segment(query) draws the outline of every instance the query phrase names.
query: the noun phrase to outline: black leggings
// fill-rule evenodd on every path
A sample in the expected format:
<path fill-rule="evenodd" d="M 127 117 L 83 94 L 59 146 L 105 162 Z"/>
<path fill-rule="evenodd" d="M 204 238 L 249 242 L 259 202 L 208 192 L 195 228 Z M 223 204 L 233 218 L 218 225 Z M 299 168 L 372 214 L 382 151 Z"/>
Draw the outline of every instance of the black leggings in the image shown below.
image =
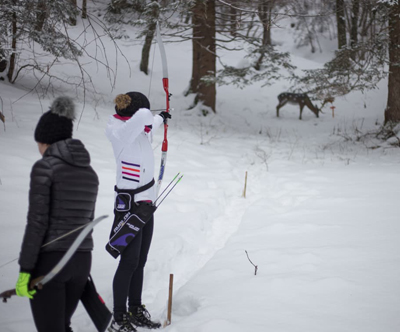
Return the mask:
<path fill-rule="evenodd" d="M 142 295 L 144 268 L 150 247 L 153 233 L 154 223 L 153 216 L 151 218 L 133 240 L 129 244 L 123 252 L 122 252 L 119 264 L 114 277 L 113 283 L 114 317 L 126 312 L 127 298 L 129 307 L 137 306 L 142 304 Z"/>
<path fill-rule="evenodd" d="M 30 304 L 35 324 L 38 332 L 65 332 L 70 325 L 72 316 L 75 311 L 80 299 L 89 275 L 91 266 L 91 252 L 77 252 L 60 272 L 51 281 L 44 285 L 43 290 L 38 290 Z M 49 252 L 40 254 L 38 262 L 32 274 L 32 278 L 45 275 L 48 272 L 58 263 L 66 252 Z"/>

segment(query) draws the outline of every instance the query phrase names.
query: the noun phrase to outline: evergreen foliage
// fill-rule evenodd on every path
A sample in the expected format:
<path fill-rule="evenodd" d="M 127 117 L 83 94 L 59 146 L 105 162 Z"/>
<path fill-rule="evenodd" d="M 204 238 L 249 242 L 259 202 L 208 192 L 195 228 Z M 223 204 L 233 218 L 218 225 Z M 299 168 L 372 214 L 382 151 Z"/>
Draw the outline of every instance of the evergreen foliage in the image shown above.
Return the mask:
<path fill-rule="evenodd" d="M 360 3 L 358 0 L 344 2 L 347 27 L 347 33 L 350 37 L 346 45 L 336 51 L 333 59 L 324 64 L 323 69 L 306 70 L 300 75 L 293 75 L 291 79 L 293 83 L 292 89 L 308 93 L 318 99 L 323 99 L 329 96 L 343 96 L 352 91 L 365 91 L 376 88 L 379 81 L 388 76 L 388 57 L 389 37 L 387 32 L 388 28 L 388 7 L 379 1 L 367 0 Z M 325 3 L 324 10 L 325 22 L 332 22 L 333 11 L 329 19 L 329 10 L 335 9 Z M 356 18 L 354 12 L 354 6 L 360 6 L 360 15 Z M 317 23 L 320 20 L 312 20 Z M 320 30 L 322 36 L 324 31 Z"/>
<path fill-rule="evenodd" d="M 309 93 L 311 97 L 322 100 L 327 97 L 343 96 L 354 90 L 365 91 L 376 88 L 379 81 L 389 76 L 389 84 L 399 81 L 394 78 L 398 52 L 396 16 L 400 4 L 394 0 L 341 0 L 336 2 L 327 0 L 259 0 L 255 1 L 219 0 L 105 0 L 99 18 L 92 18 L 90 10 L 83 24 L 82 36 L 89 26 L 95 33 L 96 41 L 101 49 L 101 38 L 127 38 L 143 45 L 140 69 L 147 74 L 148 70 L 150 48 L 153 42 L 156 24 L 159 24 L 167 42 L 180 42 L 190 39 L 201 48 L 192 48 L 202 60 L 193 63 L 193 74 L 187 94 L 194 93 L 194 100 L 212 108 L 212 103 L 207 104 L 205 92 L 198 89 L 208 86 L 232 84 L 240 88 L 258 81 L 268 85 L 285 78 L 292 82 L 291 91 Z M 68 29 L 81 11 L 73 1 L 51 0 L 1 0 L 0 8 L 0 79 L 4 79 L 6 74 L 9 81 L 14 84 L 21 72 L 27 73 L 41 84 L 48 84 L 52 81 L 61 80 L 65 83 L 86 86 L 87 82 L 96 91 L 91 78 L 78 58 L 84 53 L 108 69 L 111 80 L 116 78 L 109 67 L 105 48 L 101 60 L 85 49 L 91 41 L 72 40 L 68 34 Z M 288 53 L 280 52 L 271 37 L 271 27 L 278 28 L 282 19 L 290 22 L 298 48 L 310 47 L 311 52 L 323 52 L 322 39 L 342 39 L 333 59 L 319 69 L 307 70 L 296 74 Z M 78 65 L 81 77 L 60 77 L 52 72 L 52 67 L 61 58 L 71 60 Z M 232 66 L 219 56 L 221 50 L 244 51 L 245 55 L 239 65 Z M 213 70 L 199 71 L 200 63 L 214 64 L 218 61 L 222 69 L 218 71 Z M 213 21 L 208 25 L 213 27 L 212 38 L 207 40 L 207 30 L 202 27 L 211 17 Z M 128 25 L 137 27 L 137 35 L 129 36 L 124 28 Z M 393 111 L 398 100 L 391 100 L 386 115 Z M 399 117 L 390 115 L 387 120 L 396 122 Z M 215 10 L 211 16 L 206 10 L 212 6 Z M 45 94 L 50 90 L 48 86 L 42 90 Z M 340 29 L 337 15 L 340 8 Z M 344 29 L 345 35 L 337 36 Z M 91 23 L 96 19 L 96 27 Z M 101 34 L 95 30 L 101 28 Z"/>
<path fill-rule="evenodd" d="M 290 54 L 277 52 L 275 48 L 271 46 L 260 46 L 259 48 L 253 47 L 249 47 L 249 53 L 246 57 L 245 65 L 241 67 L 236 67 L 225 65 L 223 69 L 219 71 L 216 81 L 219 85 L 226 85 L 233 84 L 242 89 L 247 85 L 252 84 L 255 82 L 263 82 L 265 86 L 272 84 L 275 81 L 283 78 L 282 68 L 286 70 L 287 74 L 292 73 L 295 68 L 290 62 Z M 258 60 L 261 53 L 264 55 L 259 71 L 255 69 L 255 64 Z"/>
<path fill-rule="evenodd" d="M 319 99 L 323 99 L 327 96 L 343 96 L 352 91 L 365 91 L 376 88 L 379 81 L 388 76 L 387 65 L 388 61 L 387 56 L 387 44 L 378 39 L 374 40 L 369 40 L 364 43 L 360 43 L 351 47 L 347 47 L 337 51 L 334 58 L 325 64 L 322 69 L 304 70 L 302 76 L 295 75 L 291 78 L 294 82 L 293 86 L 301 91 L 305 91 Z"/>
<path fill-rule="evenodd" d="M 68 1 L 47 1 L 44 8 L 40 6 L 43 2 L 40 0 L 33 1 L 15 0 L 3 0 L 0 4 L 0 47 L 3 59 L 10 61 L 12 55 L 20 55 L 20 48 L 28 48 L 32 53 L 32 59 L 27 63 L 22 64 L 33 66 L 40 67 L 39 63 L 34 60 L 37 47 L 34 45 L 39 45 L 43 52 L 52 54 L 57 57 L 61 57 L 72 60 L 81 55 L 82 51 L 76 43 L 68 37 L 67 30 L 70 17 L 76 15 L 76 8 Z M 14 72 L 9 75 L 10 81 L 15 81 Z M 13 46 L 18 42 L 18 48 Z"/>

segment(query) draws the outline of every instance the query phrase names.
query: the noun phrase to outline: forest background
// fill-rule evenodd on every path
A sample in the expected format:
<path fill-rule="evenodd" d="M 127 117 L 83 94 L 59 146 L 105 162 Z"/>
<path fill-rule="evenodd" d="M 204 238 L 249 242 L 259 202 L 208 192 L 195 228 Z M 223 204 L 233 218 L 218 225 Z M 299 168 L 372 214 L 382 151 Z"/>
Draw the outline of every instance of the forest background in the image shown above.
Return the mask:
<path fill-rule="evenodd" d="M 92 76 L 85 69 L 80 57 L 85 54 L 108 71 L 111 86 L 115 85 L 116 75 L 114 65 L 108 62 L 107 52 L 112 51 L 104 48 L 103 39 L 110 38 L 115 41 L 114 52 L 121 53 L 117 41 L 129 37 L 126 32 L 126 26 L 137 27 L 136 39 L 143 41 L 140 71 L 148 75 L 150 51 L 158 24 L 170 41 L 176 43 L 192 40 L 192 74 L 185 95 L 194 94 L 192 108 L 200 102 L 203 113 L 216 112 L 216 90 L 218 85 L 233 84 L 241 88 L 260 80 L 266 86 L 278 79 L 285 79 L 292 81 L 290 91 L 308 93 L 313 100 L 329 101 L 357 90 L 365 91 L 376 88 L 378 82 L 387 77 L 389 86 L 386 107 L 384 111 L 385 123 L 397 124 L 400 120 L 400 105 L 397 93 L 400 84 L 399 53 L 400 30 L 399 5 L 396 0 L 355 0 L 317 1 L 295 0 L 276 1 L 272 0 L 246 1 L 169 1 L 117 0 L 88 2 L 92 9 L 88 10 L 87 0 L 55 1 L 40 0 L 34 1 L 2 0 L 0 7 L 0 72 L 6 80 L 14 85 L 23 74 L 36 78 L 35 85 L 30 87 L 40 95 L 56 91 L 58 84 L 65 83 L 71 86 L 81 98 L 97 98 Z M 297 47 L 309 47 L 313 53 L 322 51 L 321 38 L 337 39 L 337 48 L 334 57 L 328 60 L 322 68 L 303 71 L 300 76 L 294 72 L 288 53 L 278 51 L 272 41 L 271 32 L 274 27 L 279 27 L 279 21 L 290 18 Z M 79 75 L 73 79 L 60 77 L 55 70 L 61 58 L 74 62 L 79 69 Z M 219 54 L 221 49 L 232 51 L 244 50 L 246 62 L 239 66 L 226 63 Z M 76 26 L 78 15 L 84 20 L 83 36 L 91 29 L 96 38 L 92 40 L 71 38 L 67 27 Z M 97 53 L 91 54 L 87 51 L 90 43 L 96 43 Z M 45 54 L 53 56 L 51 60 L 40 61 Z M 128 54 L 121 54 L 126 62 Z M 217 60 L 220 66 L 217 71 Z"/>
<path fill-rule="evenodd" d="M 147 267 L 144 299 L 154 318 L 165 322 L 169 272 L 175 274 L 173 318 L 169 331 L 227 332 L 248 330 L 255 331 L 396 331 L 399 325 L 399 230 L 397 203 L 400 188 L 399 165 L 399 5 L 397 1 L 92 1 L 33 1 L 1 0 L 0 5 L 0 116 L 3 126 L 0 131 L 0 222 L 3 230 L 0 235 L 0 290 L 13 287 L 18 275 L 17 258 L 26 219 L 30 168 L 39 157 L 32 133 L 40 116 L 58 95 L 67 94 L 75 99 L 80 114 L 75 122 L 74 137 L 81 139 L 90 151 L 93 166 L 101 179 L 96 215 L 112 213 L 115 166 L 111 148 L 104 135 L 105 122 L 113 110 L 113 99 L 117 93 L 135 90 L 148 94 L 154 112 L 166 108 L 166 94 L 161 83 L 168 70 L 172 119 L 169 123 L 169 150 L 164 185 L 179 172 L 185 173 L 183 179 L 156 214 L 156 231 Z M 104 250 L 110 228 L 109 221 L 96 226 L 92 274 L 108 307 L 112 308 L 111 282 L 116 263 Z M 14 298 L 0 308 L 1 331 L 17 332 L 34 330 L 28 300 Z M 300 122 L 298 106 L 285 105 L 276 118 L 277 95 L 282 92 L 307 93 L 311 101 L 307 103 L 319 117 L 306 108 Z M 79 307 L 73 321 L 73 331 L 95 331 L 83 308 Z M 158 160 L 163 133 L 159 131 L 155 138 L 154 151 Z M 157 36 L 161 37 L 166 52 L 167 66 L 162 63 Z M 245 252 L 258 267 L 257 275 Z"/>

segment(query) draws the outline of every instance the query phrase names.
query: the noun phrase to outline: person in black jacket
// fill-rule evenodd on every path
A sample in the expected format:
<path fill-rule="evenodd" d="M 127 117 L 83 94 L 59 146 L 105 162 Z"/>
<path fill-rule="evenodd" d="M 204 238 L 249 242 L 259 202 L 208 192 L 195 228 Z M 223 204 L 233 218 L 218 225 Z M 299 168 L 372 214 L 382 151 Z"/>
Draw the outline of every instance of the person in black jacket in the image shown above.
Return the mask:
<path fill-rule="evenodd" d="M 40 290 L 30 290 L 29 285 L 30 280 L 48 273 L 60 260 L 76 238 L 80 232 L 75 232 L 48 245 L 42 246 L 77 228 L 85 225 L 93 220 L 99 183 L 97 175 L 90 165 L 90 155 L 80 140 L 72 139 L 73 123 L 75 116 L 75 109 L 73 101 L 68 97 L 59 97 L 53 102 L 49 111 L 43 114 L 38 123 L 34 135 L 42 157 L 33 166 L 31 173 L 29 200 L 29 207 L 26 227 L 19 259 L 20 272 L 16 287 L 16 295 L 30 297 L 30 304 L 35 324 L 38 332 L 65 332 L 72 331 L 70 325 L 72 316 L 77 306 L 88 278 L 91 267 L 91 252 L 93 248 L 93 240 L 91 234 L 87 236 L 71 259 L 57 275 Z"/>

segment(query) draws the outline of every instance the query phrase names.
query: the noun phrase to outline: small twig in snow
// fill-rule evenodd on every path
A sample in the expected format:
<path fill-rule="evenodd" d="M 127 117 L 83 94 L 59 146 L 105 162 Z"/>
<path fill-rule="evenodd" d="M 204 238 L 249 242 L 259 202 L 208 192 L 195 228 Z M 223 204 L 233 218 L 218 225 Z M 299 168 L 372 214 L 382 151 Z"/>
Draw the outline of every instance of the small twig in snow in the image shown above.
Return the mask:
<path fill-rule="evenodd" d="M 256 265 L 251 261 L 247 252 L 247 250 L 245 250 L 247 257 L 250 262 L 255 268 L 255 275 L 257 275 L 258 266 Z"/>

